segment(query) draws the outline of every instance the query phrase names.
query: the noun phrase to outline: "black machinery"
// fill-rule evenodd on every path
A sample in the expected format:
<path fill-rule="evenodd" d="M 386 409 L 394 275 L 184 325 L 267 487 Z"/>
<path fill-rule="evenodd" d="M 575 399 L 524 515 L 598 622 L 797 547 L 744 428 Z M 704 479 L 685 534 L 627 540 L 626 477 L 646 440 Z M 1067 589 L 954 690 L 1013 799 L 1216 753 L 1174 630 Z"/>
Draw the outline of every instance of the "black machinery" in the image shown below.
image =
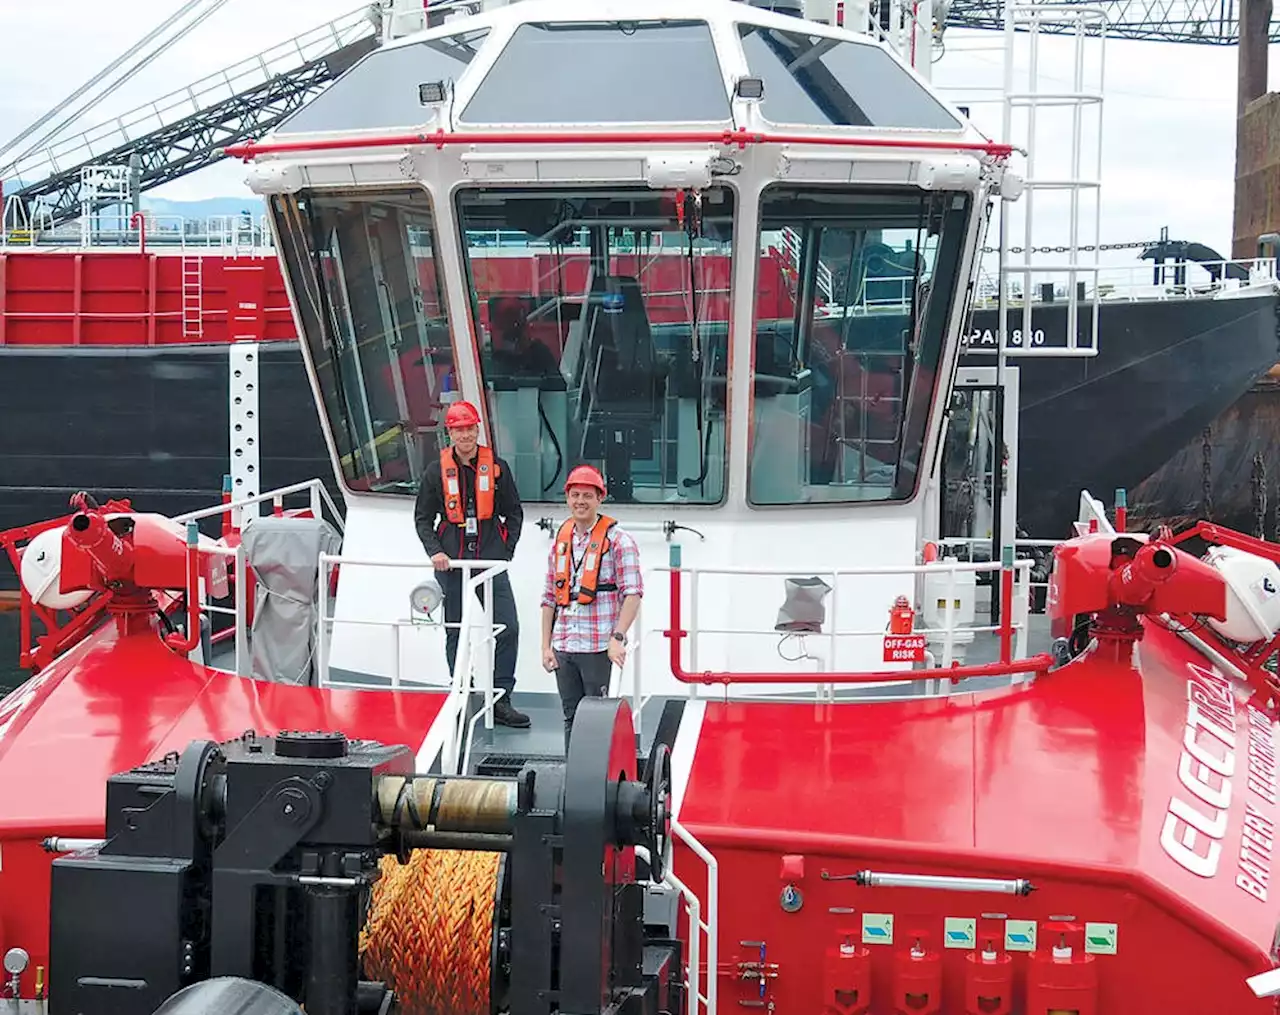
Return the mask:
<path fill-rule="evenodd" d="M 660 878 L 668 849 L 670 762 L 665 745 L 655 745 L 640 782 L 631 717 L 626 701 L 587 699 L 579 707 L 566 761 L 526 762 L 514 778 L 414 775 L 412 751 L 328 733 L 283 733 L 273 738 L 249 734 L 227 743 L 193 742 L 183 753 L 108 780 L 106 840 L 99 846 L 55 860 L 52 875 L 50 1015 L 206 1015 L 234 1011 L 247 1015 L 360 1015 L 388 1011 L 396 996 L 386 984 L 364 978 L 357 946 L 384 855 L 407 861 L 417 848 L 501 853 L 503 874 L 494 896 L 491 1009 L 521 1015 L 612 1013 L 643 1015 L 682 1011 L 682 950 L 672 927 L 645 923 L 645 886 L 636 880 L 637 844 L 648 848 L 653 881 Z M 423 963 L 448 963 L 450 955 L 423 955 Z"/>

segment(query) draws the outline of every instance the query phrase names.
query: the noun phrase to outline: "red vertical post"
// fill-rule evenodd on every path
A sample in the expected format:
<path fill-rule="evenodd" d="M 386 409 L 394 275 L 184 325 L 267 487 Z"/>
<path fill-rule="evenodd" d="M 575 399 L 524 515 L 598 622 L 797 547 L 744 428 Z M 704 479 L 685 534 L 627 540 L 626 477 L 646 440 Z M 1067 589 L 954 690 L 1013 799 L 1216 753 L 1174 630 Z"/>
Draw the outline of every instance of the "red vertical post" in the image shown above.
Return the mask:
<path fill-rule="evenodd" d="M 7 269 L 8 255 L 0 252 L 0 346 L 6 345 L 6 331 L 7 313 L 6 309 L 7 299 Z"/>
<path fill-rule="evenodd" d="M 73 306 L 72 329 L 72 344 L 77 346 L 82 343 L 83 335 L 84 285 L 84 254 L 75 254 L 73 260 Z"/>
<path fill-rule="evenodd" d="M 1127 494 L 1125 488 L 1117 488 L 1115 495 L 1115 528 L 1118 533 L 1122 533 L 1126 531 L 1127 519 Z"/>
<path fill-rule="evenodd" d="M 158 317 L 157 313 L 158 283 L 158 275 L 157 256 L 153 253 L 147 257 L 147 342 L 148 346 L 154 346 L 157 341 L 157 331 Z"/>
<path fill-rule="evenodd" d="M 1006 546 L 1002 550 L 1001 585 L 1000 635 L 1001 653 L 1001 662 L 1009 663 L 1012 659 L 1012 649 L 1013 627 L 1012 617 L 1014 593 L 1014 547 Z"/>
<path fill-rule="evenodd" d="M 221 536 L 225 541 L 234 531 L 232 510 L 228 509 L 223 515 Z M 224 475 L 222 494 L 222 504 L 229 505 L 232 500 L 232 475 Z"/>

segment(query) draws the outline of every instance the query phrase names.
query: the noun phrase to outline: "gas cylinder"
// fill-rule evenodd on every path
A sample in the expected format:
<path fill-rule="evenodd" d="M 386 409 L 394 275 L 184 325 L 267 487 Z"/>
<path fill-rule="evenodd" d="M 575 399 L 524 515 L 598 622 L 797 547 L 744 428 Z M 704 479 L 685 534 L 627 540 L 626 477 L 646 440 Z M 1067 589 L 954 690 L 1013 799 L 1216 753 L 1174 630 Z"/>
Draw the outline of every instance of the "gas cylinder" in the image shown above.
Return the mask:
<path fill-rule="evenodd" d="M 890 612 L 890 620 L 889 633 L 897 635 L 912 634 L 914 621 L 914 611 L 906 596 L 898 596 Z"/>
<path fill-rule="evenodd" d="M 916 932 L 907 936 L 913 942 L 910 948 L 899 952 L 894 958 L 893 983 L 893 1002 L 895 1015 L 939 1015 L 942 1003 L 942 966 L 940 953 L 927 947 L 925 933 Z"/>
<path fill-rule="evenodd" d="M 1010 1015 L 1012 1008 L 1013 971 L 1011 955 L 1006 952 L 998 952 L 992 942 L 987 941 L 980 952 L 971 952 L 966 955 L 965 994 L 965 1015 Z"/>
<path fill-rule="evenodd" d="M 1031 955 L 1027 975 L 1027 1015 L 1042 1015 L 1069 1010 L 1078 1015 L 1098 1015 L 1098 979 L 1094 956 L 1083 952 L 1083 928 L 1071 923 L 1049 923 L 1044 925 L 1045 939 L 1051 943 L 1049 950 L 1039 949 Z"/>
<path fill-rule="evenodd" d="M 839 943 L 834 947 L 827 949 L 824 976 L 824 1015 L 868 1015 L 871 1003 L 871 961 L 870 950 L 857 944 L 858 932 L 842 929 L 839 933 Z"/>

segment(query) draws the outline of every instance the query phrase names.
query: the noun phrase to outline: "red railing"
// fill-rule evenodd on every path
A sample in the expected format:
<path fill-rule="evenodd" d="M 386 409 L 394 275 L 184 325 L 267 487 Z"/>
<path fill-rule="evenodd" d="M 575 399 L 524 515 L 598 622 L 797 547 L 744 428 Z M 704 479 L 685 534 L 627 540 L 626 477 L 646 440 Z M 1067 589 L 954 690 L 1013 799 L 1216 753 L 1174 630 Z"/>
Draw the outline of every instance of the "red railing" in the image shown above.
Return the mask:
<path fill-rule="evenodd" d="M 1011 639 L 1002 631 L 1002 659 L 998 662 L 924 670 L 899 670 L 856 672 L 811 673 L 754 671 L 750 672 L 706 671 L 694 673 L 685 669 L 682 660 L 682 642 L 690 633 L 682 627 L 682 569 L 673 567 L 670 572 L 670 623 L 664 634 L 670 641 L 670 667 L 672 675 L 681 682 L 692 684 L 859 684 L 937 678 L 944 678 L 954 682 L 971 677 L 1009 676 L 1021 673 L 1047 673 L 1055 661 L 1051 655 L 1044 653 L 1017 660 L 1011 658 Z M 1004 614 L 1007 618 L 1012 610 L 1005 608 Z M 1011 582 L 1010 595 L 1004 602 L 1011 603 Z M 1012 577 L 1012 568 L 1007 568 L 1008 574 Z"/>
<path fill-rule="evenodd" d="M 743 149 L 749 145 L 772 144 L 804 144 L 875 149 L 923 150 L 982 153 L 997 158 L 1006 158 L 1014 151 L 1011 145 L 993 142 L 892 137 L 864 137 L 770 133 L 741 129 L 714 131 L 646 131 L 512 132 L 472 133 L 439 131 L 428 133 L 268 142 L 250 141 L 224 148 L 223 154 L 248 161 L 259 155 L 309 151 L 336 151 L 372 148 L 430 145 L 439 149 L 447 145 L 483 145 L 516 144 L 542 145 L 639 144 L 716 144 Z"/>

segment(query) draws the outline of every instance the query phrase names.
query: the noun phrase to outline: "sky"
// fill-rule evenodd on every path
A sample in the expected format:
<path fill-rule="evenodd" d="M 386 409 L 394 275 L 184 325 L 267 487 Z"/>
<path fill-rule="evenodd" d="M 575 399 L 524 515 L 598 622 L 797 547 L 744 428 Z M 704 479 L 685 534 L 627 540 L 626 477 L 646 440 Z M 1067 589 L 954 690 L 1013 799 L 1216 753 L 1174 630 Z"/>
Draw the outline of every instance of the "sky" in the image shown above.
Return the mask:
<path fill-rule="evenodd" d="M 1234 153 L 1236 48 L 1108 40 L 1105 56 L 1105 96 L 1102 106 L 1102 243 L 1153 240 L 1166 225 L 1172 237 L 1205 243 L 1228 256 L 1230 248 Z M 10 139 L 182 5 L 176 0 L 113 0 L 108 18 L 99 0 L 62 0 L 56 31 L 40 4 L 5 4 L 0 17 L 0 36 L 30 43 L 6 45 L 0 67 L 0 138 Z M 122 114 L 360 7 L 352 0 L 228 0 L 220 11 L 112 94 L 90 114 L 94 122 Z M 976 102 L 993 94 L 976 90 L 1001 84 L 1001 34 L 947 30 L 944 56 L 933 66 L 932 79 L 949 100 L 970 106 L 976 124 L 993 138 L 1001 133 L 1000 107 Z M 178 200 L 247 195 L 240 163 L 226 163 L 149 192 L 151 197 Z M 1065 175 L 1070 119 L 1045 113 L 1037 137 L 1038 174 Z M 1072 51 L 1069 40 L 1048 38 L 1043 43 L 1040 87 L 1065 89 L 1070 86 Z M 1038 196 L 1033 230 L 1036 244 L 1065 242 L 1068 234 L 1067 204 Z M 1271 47 L 1270 88 L 1280 89 L 1280 47 Z M 1092 217 L 1079 235 L 1082 243 L 1092 238 Z M 1087 60 L 1097 64 L 1097 46 L 1093 44 Z M 1021 227 L 1015 223 L 1015 244 L 1021 240 Z M 1089 142 L 1098 135 L 1095 119 Z"/>

